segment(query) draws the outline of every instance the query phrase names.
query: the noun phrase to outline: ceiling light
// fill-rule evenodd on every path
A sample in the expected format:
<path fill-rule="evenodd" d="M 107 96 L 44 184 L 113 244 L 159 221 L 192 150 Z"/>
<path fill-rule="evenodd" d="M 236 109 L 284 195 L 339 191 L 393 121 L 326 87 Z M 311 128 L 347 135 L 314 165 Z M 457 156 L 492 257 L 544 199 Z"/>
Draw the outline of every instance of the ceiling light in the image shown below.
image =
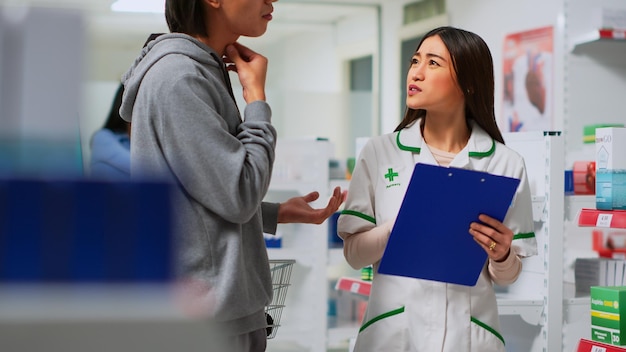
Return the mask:
<path fill-rule="evenodd" d="M 117 12 L 133 12 L 156 13 L 163 13 L 165 5 L 164 4 L 164 0 L 116 0 L 111 6 L 111 10 Z"/>

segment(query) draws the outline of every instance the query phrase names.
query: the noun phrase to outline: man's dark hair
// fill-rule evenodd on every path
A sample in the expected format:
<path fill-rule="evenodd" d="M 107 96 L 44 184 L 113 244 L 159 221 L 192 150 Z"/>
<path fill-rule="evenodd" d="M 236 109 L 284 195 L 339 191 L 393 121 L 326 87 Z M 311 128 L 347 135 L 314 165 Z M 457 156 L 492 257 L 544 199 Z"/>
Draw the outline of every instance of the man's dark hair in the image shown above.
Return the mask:
<path fill-rule="evenodd" d="M 165 16 L 170 32 L 175 33 L 182 33 L 194 36 L 198 35 L 204 37 L 208 36 L 204 15 L 204 9 L 203 0 L 166 0 L 165 5 Z"/>

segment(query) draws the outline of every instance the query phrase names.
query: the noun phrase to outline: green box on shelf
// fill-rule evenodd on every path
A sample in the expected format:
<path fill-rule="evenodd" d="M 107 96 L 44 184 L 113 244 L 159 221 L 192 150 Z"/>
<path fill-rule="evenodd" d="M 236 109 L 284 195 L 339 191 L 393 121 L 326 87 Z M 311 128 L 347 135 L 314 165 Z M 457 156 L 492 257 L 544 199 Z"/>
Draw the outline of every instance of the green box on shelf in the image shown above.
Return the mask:
<path fill-rule="evenodd" d="M 591 334 L 592 340 L 604 343 L 621 346 L 626 345 L 626 286 L 592 286 L 590 290 L 591 292 Z"/>

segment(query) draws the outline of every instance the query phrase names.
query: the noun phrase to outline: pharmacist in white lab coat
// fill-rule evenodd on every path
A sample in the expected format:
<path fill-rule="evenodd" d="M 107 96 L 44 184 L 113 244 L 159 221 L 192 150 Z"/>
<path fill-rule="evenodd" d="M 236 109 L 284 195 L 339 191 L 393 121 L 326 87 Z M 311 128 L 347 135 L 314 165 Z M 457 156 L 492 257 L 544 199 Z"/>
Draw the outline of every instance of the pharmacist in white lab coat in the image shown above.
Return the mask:
<path fill-rule="evenodd" d="M 344 255 L 351 266 L 357 269 L 373 263 L 375 271 L 366 314 L 356 342 L 355 351 L 485 352 L 505 351 L 505 341 L 500 333 L 497 305 L 493 284 L 506 285 L 515 281 L 520 274 L 523 258 L 537 253 L 532 216 L 531 197 L 524 163 L 521 156 L 504 145 L 502 136 L 495 122 L 493 67 L 490 51 L 484 41 L 476 34 L 452 27 L 441 27 L 427 33 L 415 52 L 407 77 L 407 113 L 395 132 L 370 139 L 359 155 L 350 186 L 344 210 L 338 220 L 338 231 L 344 242 Z M 503 223 L 484 215 L 476 222 L 468 225 L 468 232 L 487 253 L 488 259 L 474 287 L 381 274 L 376 272 L 416 162 L 476 170 L 517 178 L 521 181 Z M 446 256 L 447 235 L 443 232 L 440 237 L 432 238 L 432 250 Z M 431 183 L 423 187 L 438 187 Z"/>

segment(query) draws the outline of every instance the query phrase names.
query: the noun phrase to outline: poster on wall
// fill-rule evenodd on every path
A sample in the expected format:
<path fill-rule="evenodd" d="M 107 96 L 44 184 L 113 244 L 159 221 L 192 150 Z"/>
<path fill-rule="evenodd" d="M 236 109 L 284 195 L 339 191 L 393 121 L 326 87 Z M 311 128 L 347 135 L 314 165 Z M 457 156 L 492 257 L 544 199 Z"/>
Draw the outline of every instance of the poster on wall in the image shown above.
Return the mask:
<path fill-rule="evenodd" d="M 504 120 L 501 125 L 506 132 L 531 131 L 548 131 L 553 129 L 553 27 L 543 27 L 526 31 L 510 34 L 505 37 L 503 49 L 503 112 L 502 116 Z"/>

